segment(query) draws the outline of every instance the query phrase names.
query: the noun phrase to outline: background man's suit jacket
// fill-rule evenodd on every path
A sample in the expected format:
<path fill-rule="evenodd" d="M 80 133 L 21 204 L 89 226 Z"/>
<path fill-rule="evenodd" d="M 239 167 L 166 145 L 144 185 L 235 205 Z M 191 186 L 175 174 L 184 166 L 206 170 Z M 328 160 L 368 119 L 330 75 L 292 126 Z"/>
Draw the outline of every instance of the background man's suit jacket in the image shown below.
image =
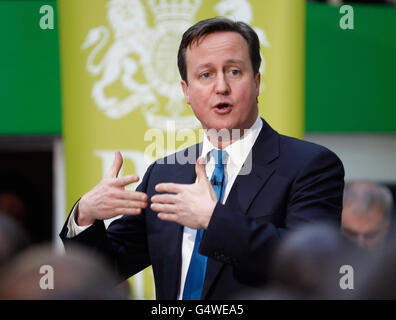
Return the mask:
<path fill-rule="evenodd" d="M 342 163 L 334 153 L 321 146 L 278 134 L 263 119 L 263 127 L 252 149 L 252 169 L 250 174 L 238 176 L 224 205 L 217 203 L 200 245 L 199 252 L 208 257 L 207 271 L 202 295 L 202 299 L 223 299 L 261 286 L 266 280 L 272 252 L 283 233 L 303 223 L 329 221 L 340 224 L 344 178 L 344 171 Z M 158 219 L 157 213 L 151 210 L 149 204 L 142 214 L 134 216 L 125 216 L 112 222 L 106 232 L 103 221 L 98 221 L 74 238 L 66 239 L 67 223 L 63 228 L 60 235 L 67 247 L 68 242 L 78 242 L 93 247 L 107 255 L 122 278 L 127 278 L 151 264 L 153 268 L 157 299 L 176 299 L 180 283 L 183 226 Z M 155 186 L 162 182 L 171 182 L 189 184 L 196 182 L 195 164 L 169 164 L 171 157 L 166 157 L 163 165 L 156 161 L 148 168 L 137 190 L 147 193 L 149 198 L 156 193 Z M 188 152 L 193 152 L 198 158 L 200 145 L 196 145 L 179 152 L 186 156 Z"/>

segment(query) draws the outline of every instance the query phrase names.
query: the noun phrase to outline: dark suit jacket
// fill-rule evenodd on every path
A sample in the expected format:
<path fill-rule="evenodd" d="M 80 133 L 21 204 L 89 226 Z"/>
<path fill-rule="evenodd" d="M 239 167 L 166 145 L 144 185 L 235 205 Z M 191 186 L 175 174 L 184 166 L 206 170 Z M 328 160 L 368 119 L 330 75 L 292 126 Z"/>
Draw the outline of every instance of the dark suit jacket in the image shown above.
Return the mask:
<path fill-rule="evenodd" d="M 252 149 L 252 169 L 250 174 L 238 176 L 224 205 L 217 203 L 207 229 L 204 234 L 199 250 L 201 254 L 208 256 L 207 272 L 202 295 L 202 299 L 223 299 L 261 286 L 266 280 L 272 250 L 285 231 L 290 230 L 303 223 L 325 221 L 340 223 L 344 182 L 344 171 L 342 163 L 334 153 L 321 146 L 278 134 L 263 119 L 263 127 Z M 125 216 L 112 222 L 106 232 L 103 221 L 96 221 L 91 227 L 72 239 L 65 239 L 67 232 L 66 223 L 60 235 L 66 246 L 69 241 L 82 243 L 106 253 L 111 260 L 116 270 L 123 278 L 127 278 L 151 264 L 153 268 L 157 299 L 176 299 L 180 285 L 182 240 L 183 226 L 158 219 L 157 214 L 149 208 L 151 202 L 142 214 L 134 216 Z M 195 163 L 181 164 L 168 164 L 175 156 L 162 159 L 164 164 L 155 161 L 147 170 L 142 181 L 137 190 L 147 193 L 149 198 L 156 193 L 155 186 L 162 182 L 170 182 L 190 184 L 196 180 Z M 191 151 L 198 158 L 200 145 L 196 145 L 179 152 L 186 156 Z"/>

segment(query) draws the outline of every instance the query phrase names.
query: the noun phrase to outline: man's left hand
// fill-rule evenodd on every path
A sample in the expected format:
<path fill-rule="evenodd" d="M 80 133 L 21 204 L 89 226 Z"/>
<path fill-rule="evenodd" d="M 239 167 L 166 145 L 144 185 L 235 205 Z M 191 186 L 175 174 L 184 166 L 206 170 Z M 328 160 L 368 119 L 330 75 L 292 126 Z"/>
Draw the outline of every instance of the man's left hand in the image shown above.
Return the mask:
<path fill-rule="evenodd" d="M 163 192 L 166 194 L 157 194 L 151 197 L 151 209 L 158 212 L 158 218 L 162 220 L 175 222 L 194 229 L 206 229 L 208 225 L 217 202 L 217 196 L 211 184 L 206 175 L 204 159 L 200 157 L 197 161 L 195 168 L 197 179 L 196 183 L 192 184 L 160 183 L 155 188 L 157 192 Z"/>

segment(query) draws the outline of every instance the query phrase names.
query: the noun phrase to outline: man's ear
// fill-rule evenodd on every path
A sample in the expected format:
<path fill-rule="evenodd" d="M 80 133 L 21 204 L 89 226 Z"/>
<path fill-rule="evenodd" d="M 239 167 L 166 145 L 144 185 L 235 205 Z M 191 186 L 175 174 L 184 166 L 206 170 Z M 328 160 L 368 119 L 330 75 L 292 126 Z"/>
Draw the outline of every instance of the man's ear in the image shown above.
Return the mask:
<path fill-rule="evenodd" d="M 186 101 L 187 104 L 190 104 L 189 92 L 188 88 L 188 84 L 185 82 L 187 81 L 181 80 L 181 84 L 182 88 Z"/>
<path fill-rule="evenodd" d="M 255 76 L 256 92 L 256 97 L 258 97 L 260 92 L 260 90 L 261 76 L 260 72 L 257 72 Z"/>

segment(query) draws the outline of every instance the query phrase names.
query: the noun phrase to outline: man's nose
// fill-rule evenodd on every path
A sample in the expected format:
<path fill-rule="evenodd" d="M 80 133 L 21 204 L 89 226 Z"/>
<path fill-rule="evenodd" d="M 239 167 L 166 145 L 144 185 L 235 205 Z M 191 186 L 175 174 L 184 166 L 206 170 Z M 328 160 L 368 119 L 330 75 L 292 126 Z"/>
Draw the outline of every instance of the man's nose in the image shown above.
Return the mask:
<path fill-rule="evenodd" d="M 220 74 L 217 78 L 216 85 L 216 94 L 229 94 L 230 92 L 230 87 L 227 80 L 225 75 L 224 74 Z"/>
<path fill-rule="evenodd" d="M 357 242 L 360 247 L 364 248 L 368 248 L 368 245 L 366 240 L 365 239 L 364 235 L 358 235 L 357 238 Z"/>

